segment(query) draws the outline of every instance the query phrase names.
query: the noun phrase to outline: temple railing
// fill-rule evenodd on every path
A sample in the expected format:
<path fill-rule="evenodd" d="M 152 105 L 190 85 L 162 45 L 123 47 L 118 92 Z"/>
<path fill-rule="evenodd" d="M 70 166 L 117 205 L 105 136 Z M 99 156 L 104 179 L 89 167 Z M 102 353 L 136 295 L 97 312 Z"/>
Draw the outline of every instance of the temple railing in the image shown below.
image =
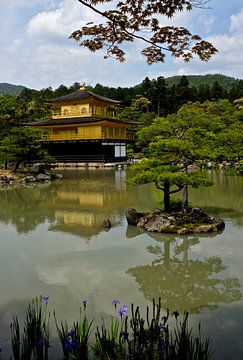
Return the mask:
<path fill-rule="evenodd" d="M 69 134 L 61 133 L 59 134 L 51 134 L 45 135 L 42 137 L 42 141 L 65 141 L 94 140 L 100 140 L 107 141 L 105 140 L 124 141 L 131 141 L 135 140 L 135 136 L 134 134 L 116 135 L 105 135 L 103 134 L 100 136 L 95 137 L 91 135 L 90 136 L 76 133 L 74 134 Z"/>
<path fill-rule="evenodd" d="M 113 112 L 105 111 L 101 111 L 83 112 L 75 110 L 71 110 L 65 111 L 57 110 L 52 112 L 52 118 L 55 119 L 69 118 L 82 117 L 105 117 L 114 118 L 114 114 Z"/>

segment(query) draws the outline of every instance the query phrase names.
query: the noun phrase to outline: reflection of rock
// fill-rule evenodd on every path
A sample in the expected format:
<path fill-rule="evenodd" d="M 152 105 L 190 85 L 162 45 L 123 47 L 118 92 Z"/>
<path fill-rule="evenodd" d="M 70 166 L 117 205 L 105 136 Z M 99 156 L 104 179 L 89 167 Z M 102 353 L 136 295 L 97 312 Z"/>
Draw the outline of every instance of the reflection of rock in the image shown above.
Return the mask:
<path fill-rule="evenodd" d="M 218 219 L 211 217 L 200 208 L 192 208 L 188 213 L 182 212 L 166 213 L 161 210 L 157 210 L 150 214 L 146 214 L 138 212 L 135 209 L 131 208 L 126 211 L 126 216 L 128 224 L 137 226 L 146 230 L 150 232 L 171 233 L 176 233 L 180 235 L 183 235 L 191 233 L 201 233 L 216 232 L 220 230 L 224 229 L 225 225 L 223 219 Z"/>
<path fill-rule="evenodd" d="M 36 180 L 37 179 L 33 176 L 27 176 L 22 180 L 27 183 L 35 182 Z"/>
<path fill-rule="evenodd" d="M 128 225 L 127 227 L 126 234 L 126 238 L 133 238 L 144 233 L 145 231 L 144 229 L 136 227 L 137 226 Z"/>
<path fill-rule="evenodd" d="M 107 219 L 103 221 L 102 226 L 102 227 L 106 229 L 110 229 L 112 225 L 111 224 L 110 220 L 108 219 Z"/>

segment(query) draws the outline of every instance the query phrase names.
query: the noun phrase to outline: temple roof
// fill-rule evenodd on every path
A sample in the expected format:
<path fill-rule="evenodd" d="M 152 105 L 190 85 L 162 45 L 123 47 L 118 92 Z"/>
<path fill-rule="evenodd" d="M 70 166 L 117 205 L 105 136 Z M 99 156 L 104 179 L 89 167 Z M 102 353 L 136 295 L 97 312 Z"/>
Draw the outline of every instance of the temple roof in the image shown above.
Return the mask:
<path fill-rule="evenodd" d="M 117 120 L 108 118 L 90 117 L 76 117 L 74 118 L 51 119 L 48 119 L 43 121 L 37 122 L 24 123 L 23 125 L 32 126 L 41 126 L 70 125 L 86 123 L 90 123 L 107 121 L 112 123 L 116 123 L 125 124 L 131 126 L 137 126 L 141 124 L 142 123 L 136 122 L 119 121 Z"/>
<path fill-rule="evenodd" d="M 119 104 L 122 102 L 120 101 L 119 101 L 104 97 L 93 93 L 93 92 L 85 90 L 78 90 L 74 92 L 69 94 L 54 98 L 48 99 L 43 100 L 48 103 L 52 103 L 69 102 L 81 100 L 91 98 L 93 98 L 100 101 L 108 102 L 112 104 Z"/>

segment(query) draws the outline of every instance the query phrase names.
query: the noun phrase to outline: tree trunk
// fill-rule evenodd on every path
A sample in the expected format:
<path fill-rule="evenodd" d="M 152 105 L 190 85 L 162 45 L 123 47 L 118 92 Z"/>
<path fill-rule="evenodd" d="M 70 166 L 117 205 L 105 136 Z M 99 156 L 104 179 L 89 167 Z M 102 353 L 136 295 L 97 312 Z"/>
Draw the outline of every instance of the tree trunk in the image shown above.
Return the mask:
<path fill-rule="evenodd" d="M 158 100 L 157 109 L 157 114 L 159 118 L 160 116 L 160 100 Z"/>
<path fill-rule="evenodd" d="M 4 162 L 4 170 L 7 170 L 8 162 L 9 161 L 5 159 Z"/>
<path fill-rule="evenodd" d="M 164 190 L 163 188 L 164 194 L 164 210 L 167 212 L 171 211 L 170 210 L 170 185 L 169 181 L 165 181 L 164 184 Z"/>
<path fill-rule="evenodd" d="M 21 163 L 22 162 L 16 162 L 14 166 L 13 171 L 15 173 L 19 167 Z"/>
<path fill-rule="evenodd" d="M 184 185 L 183 190 L 183 208 L 184 212 L 187 212 L 189 207 L 188 202 L 188 185 Z M 188 167 L 186 166 L 185 166 L 185 172 L 187 175 L 188 171 Z"/>
<path fill-rule="evenodd" d="M 187 212 L 189 207 L 188 202 L 188 185 L 184 185 L 183 190 L 183 209 L 186 213 Z"/>

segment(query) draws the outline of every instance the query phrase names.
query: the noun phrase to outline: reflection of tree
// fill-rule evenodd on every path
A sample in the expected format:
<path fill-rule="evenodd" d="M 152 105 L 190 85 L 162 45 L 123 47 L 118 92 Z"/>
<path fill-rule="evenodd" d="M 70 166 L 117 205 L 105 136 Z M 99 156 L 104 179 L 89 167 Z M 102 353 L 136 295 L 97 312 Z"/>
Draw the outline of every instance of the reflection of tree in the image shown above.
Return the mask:
<path fill-rule="evenodd" d="M 229 218 L 234 223 L 239 226 L 243 226 L 243 177 L 234 175 L 234 176 L 225 174 L 225 172 L 209 171 L 207 174 L 208 178 L 215 184 L 209 188 L 202 188 L 199 192 L 194 189 L 190 189 L 190 194 L 193 203 L 201 207 L 214 216 L 222 217 L 225 219 Z"/>
<path fill-rule="evenodd" d="M 40 224 L 47 220 L 54 220 L 55 217 L 53 211 L 48 207 L 44 208 L 40 205 L 44 203 L 49 203 L 55 194 L 51 190 L 48 185 L 47 187 L 41 186 L 42 187 L 25 188 L 21 187 L 13 188 L 2 189 L 0 192 L 1 214 L 1 221 L 5 223 L 10 223 L 14 225 L 18 233 L 26 233 L 33 230 Z"/>
<path fill-rule="evenodd" d="M 198 237 L 183 237 L 183 243 L 174 248 L 174 258 L 170 256 L 171 239 L 164 240 L 164 248 L 163 250 L 157 246 L 148 248 L 149 252 L 155 254 L 159 257 L 153 261 L 151 265 L 139 266 L 128 270 L 128 273 L 134 277 L 145 297 L 150 300 L 161 297 L 162 308 L 181 311 L 198 312 L 204 308 L 216 308 L 219 303 L 229 303 L 241 299 L 240 284 L 238 278 L 217 278 L 213 276 L 221 273 L 225 268 L 219 256 L 207 258 L 203 260 L 188 260 L 188 253 L 189 247 L 199 242 Z"/>

